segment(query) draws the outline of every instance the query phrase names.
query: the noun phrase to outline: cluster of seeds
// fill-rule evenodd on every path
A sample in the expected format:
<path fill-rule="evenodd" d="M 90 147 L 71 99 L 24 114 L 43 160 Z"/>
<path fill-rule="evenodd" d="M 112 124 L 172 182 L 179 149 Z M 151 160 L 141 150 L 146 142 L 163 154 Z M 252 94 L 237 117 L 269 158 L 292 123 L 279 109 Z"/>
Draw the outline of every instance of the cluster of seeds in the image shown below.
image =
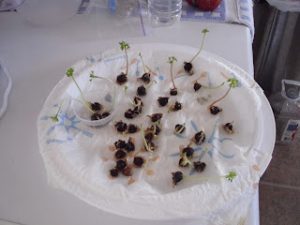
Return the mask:
<path fill-rule="evenodd" d="M 140 114 L 142 113 L 143 105 L 144 105 L 141 99 L 142 98 L 140 98 L 136 96 L 135 98 L 134 96 L 133 104 L 133 108 L 129 108 L 124 114 L 125 118 L 130 119 L 132 119 L 136 117 Z"/>
<path fill-rule="evenodd" d="M 188 167 L 193 166 L 194 170 L 200 173 L 200 172 L 204 171 L 205 168 L 207 164 L 199 160 L 195 161 L 193 161 L 194 155 L 194 150 L 191 146 L 193 143 L 197 145 L 200 145 L 205 141 L 206 137 L 205 133 L 202 131 L 200 131 L 195 134 L 191 140 L 189 145 L 180 150 L 180 156 L 178 164 L 179 167 Z M 172 173 L 172 180 L 174 185 L 175 185 L 183 179 L 183 174 L 181 171 L 177 171 Z M 181 124 L 176 124 L 174 133 L 183 133 L 185 130 L 185 126 Z"/>
<path fill-rule="evenodd" d="M 91 116 L 91 120 L 99 120 L 107 117 L 111 114 L 107 111 L 105 111 L 103 106 L 98 102 L 93 102 L 95 103 L 90 103 L 90 107 L 93 112 L 93 114 Z"/>
<path fill-rule="evenodd" d="M 162 113 L 155 113 L 153 114 L 148 116 L 150 119 L 152 123 L 150 126 L 143 131 L 143 136 L 144 148 L 146 151 L 153 152 L 155 149 L 156 151 L 156 146 L 154 142 L 155 139 L 157 138 L 161 131 L 160 122 L 163 115 Z"/>
<path fill-rule="evenodd" d="M 116 177 L 120 172 L 126 176 L 132 176 L 132 167 L 141 168 L 145 162 L 144 158 L 137 156 L 134 157 L 131 164 L 128 163 L 128 153 L 135 150 L 135 145 L 130 137 L 127 142 L 119 139 L 115 144 L 116 149 L 115 154 L 116 164 L 114 168 L 110 170 L 111 177 Z M 195 160 L 193 145 L 200 145 L 205 142 L 206 136 L 204 131 L 199 131 L 190 139 L 190 143 L 185 147 L 180 150 L 180 157 L 178 163 L 178 167 L 191 167 L 199 173 L 204 171 L 206 167 L 206 163 L 199 160 Z M 124 114 L 125 118 L 129 119 L 133 119 L 143 112 L 143 103 L 140 97 L 147 96 L 147 87 L 151 82 L 151 76 L 150 69 L 147 71 L 140 52 L 140 54 L 144 69 L 144 74 L 136 80 L 144 83 L 137 87 L 136 94 L 133 101 L 133 108 L 129 108 Z M 161 127 L 160 122 L 163 116 L 163 113 L 155 113 L 148 116 L 151 122 L 150 126 L 145 129 L 142 129 L 142 134 L 145 151 L 153 152 L 157 147 L 155 143 L 155 140 L 161 132 Z M 231 78 L 228 79 L 229 85 L 229 89 L 223 96 L 216 100 L 207 107 L 212 116 L 222 112 L 222 108 L 215 105 L 227 96 L 231 89 L 237 86 L 237 80 Z M 162 107 L 169 105 L 168 112 L 173 112 L 181 110 L 183 107 L 181 102 L 176 101 L 172 104 L 169 103 L 169 97 L 160 96 L 157 100 L 159 106 Z M 127 124 L 121 121 L 120 121 L 115 124 L 116 131 L 123 134 L 126 133 L 136 133 L 141 129 L 133 124 Z M 194 74 L 193 61 L 200 53 L 203 47 L 204 37 L 208 31 L 205 29 L 202 31 L 203 35 L 203 39 L 199 50 L 191 60 L 184 62 L 183 69 L 190 76 Z M 121 85 L 127 82 L 128 62 L 127 50 L 130 46 L 126 43 L 120 43 L 121 49 L 125 51 L 126 61 L 126 71 L 117 76 L 117 83 Z M 178 90 L 174 81 L 173 70 L 173 65 L 178 60 L 174 57 L 169 57 L 168 62 L 170 65 L 170 75 L 172 84 L 169 93 L 172 97 L 178 95 Z M 172 179 L 174 186 L 184 179 L 184 174 L 180 171 L 172 172 Z M 175 135 L 184 133 L 186 129 L 185 124 L 176 124 L 174 130 Z M 232 123 L 227 123 L 221 126 L 227 134 L 233 134 L 234 132 Z M 196 79 L 193 84 L 193 88 L 195 92 L 199 91 L 202 87 L 207 88 L 212 88 L 201 85 Z"/>
<path fill-rule="evenodd" d="M 132 176 L 133 172 L 133 168 L 141 168 L 143 165 L 145 161 L 141 156 L 134 156 L 132 162 L 133 163 L 129 163 L 130 159 L 129 155 L 130 153 L 135 151 L 135 146 L 133 138 L 129 138 L 127 142 L 123 140 L 119 140 L 114 143 L 115 150 L 114 153 L 115 161 L 116 159 L 115 167 L 110 170 L 110 176 L 112 177 L 116 177 L 121 173 L 125 176 Z"/>
<path fill-rule="evenodd" d="M 122 121 L 119 121 L 115 123 L 115 128 L 117 131 L 118 132 L 123 134 L 126 133 L 132 134 L 138 132 L 140 129 L 137 125 L 133 124 L 129 123 L 131 124 L 126 124 L 126 123 Z"/>

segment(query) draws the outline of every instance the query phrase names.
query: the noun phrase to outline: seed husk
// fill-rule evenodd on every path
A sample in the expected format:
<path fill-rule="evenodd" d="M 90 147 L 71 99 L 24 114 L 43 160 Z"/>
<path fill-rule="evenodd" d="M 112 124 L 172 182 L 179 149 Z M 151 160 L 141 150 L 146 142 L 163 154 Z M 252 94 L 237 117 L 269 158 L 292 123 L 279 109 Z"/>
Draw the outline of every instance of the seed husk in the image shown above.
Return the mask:
<path fill-rule="evenodd" d="M 234 133 L 233 124 L 231 123 L 227 123 L 223 125 L 223 129 L 229 134 L 233 134 Z"/>

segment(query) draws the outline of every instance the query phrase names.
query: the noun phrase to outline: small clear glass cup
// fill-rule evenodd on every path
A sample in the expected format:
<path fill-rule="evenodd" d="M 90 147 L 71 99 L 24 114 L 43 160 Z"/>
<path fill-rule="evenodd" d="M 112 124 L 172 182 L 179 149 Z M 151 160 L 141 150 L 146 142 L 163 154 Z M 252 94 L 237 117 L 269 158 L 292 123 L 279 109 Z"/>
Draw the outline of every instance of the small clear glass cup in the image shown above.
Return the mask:
<path fill-rule="evenodd" d="M 77 118 L 86 125 L 94 127 L 103 126 L 110 122 L 114 118 L 116 110 L 116 104 L 118 97 L 117 93 L 116 86 L 112 81 L 106 78 L 101 77 L 94 78 L 90 85 L 83 90 L 85 100 L 89 103 L 93 103 L 97 102 L 101 104 L 103 108 L 100 113 L 108 112 L 109 116 L 101 119 L 95 120 L 91 120 L 91 117 L 94 112 L 91 109 L 90 110 L 79 95 L 77 98 L 72 99 L 72 103 L 71 106 Z"/>

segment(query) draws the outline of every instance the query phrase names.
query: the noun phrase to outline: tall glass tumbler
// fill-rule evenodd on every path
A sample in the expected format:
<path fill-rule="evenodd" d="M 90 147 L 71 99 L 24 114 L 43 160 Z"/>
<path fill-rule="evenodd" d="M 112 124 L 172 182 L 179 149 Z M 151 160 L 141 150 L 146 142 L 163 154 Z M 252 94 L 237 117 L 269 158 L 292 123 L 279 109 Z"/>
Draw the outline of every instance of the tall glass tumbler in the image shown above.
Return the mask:
<path fill-rule="evenodd" d="M 148 0 L 148 11 L 151 23 L 154 26 L 167 26 L 171 25 L 180 20 L 181 16 L 182 4 L 182 0 Z"/>

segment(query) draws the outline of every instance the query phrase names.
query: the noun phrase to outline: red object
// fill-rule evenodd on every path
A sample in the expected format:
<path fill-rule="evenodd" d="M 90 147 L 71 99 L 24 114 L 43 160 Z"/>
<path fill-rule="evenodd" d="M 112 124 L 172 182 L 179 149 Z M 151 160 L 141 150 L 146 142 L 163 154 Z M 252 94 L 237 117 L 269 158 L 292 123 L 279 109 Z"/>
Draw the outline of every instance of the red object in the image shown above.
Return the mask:
<path fill-rule="evenodd" d="M 187 0 L 187 1 L 189 4 L 199 8 L 200 9 L 204 11 L 212 11 L 216 9 L 219 5 L 221 2 L 221 0 Z"/>

